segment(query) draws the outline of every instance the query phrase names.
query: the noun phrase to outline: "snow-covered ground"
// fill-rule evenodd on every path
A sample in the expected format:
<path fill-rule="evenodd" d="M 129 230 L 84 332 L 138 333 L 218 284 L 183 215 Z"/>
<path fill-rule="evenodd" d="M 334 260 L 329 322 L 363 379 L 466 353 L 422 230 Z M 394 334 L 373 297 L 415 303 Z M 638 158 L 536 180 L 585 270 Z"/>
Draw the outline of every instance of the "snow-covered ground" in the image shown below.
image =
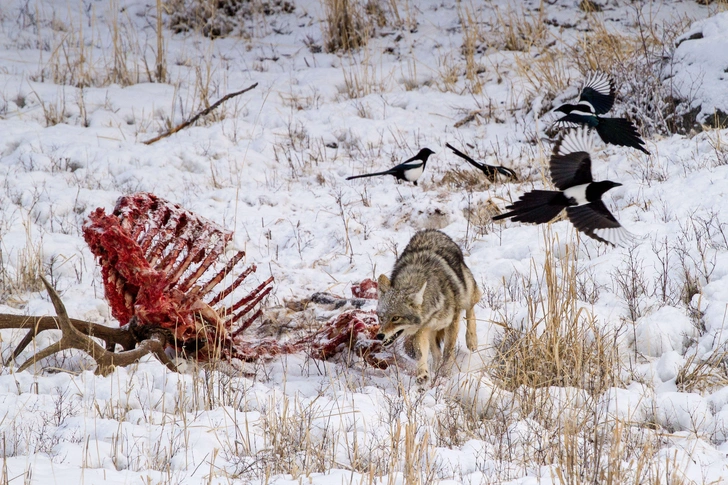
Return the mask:
<path fill-rule="evenodd" d="M 60 293 L 71 317 L 115 325 L 103 296 L 99 270 L 81 235 L 81 225 L 95 207 L 111 210 L 120 195 L 147 190 L 235 231 L 234 245 L 258 266 L 257 280 L 276 277 L 270 307 L 325 291 L 350 298 L 350 284 L 388 272 L 411 236 L 422 228 L 440 228 L 459 243 L 485 296 L 477 307 L 479 352 L 469 355 L 461 338 L 457 371 L 421 391 L 408 368 L 376 370 L 359 363 L 320 362 L 298 353 L 248 365 L 242 376 L 209 370 L 173 373 L 151 357 L 101 378 L 83 367 L 91 362 L 73 351 L 42 362 L 34 372 L 3 367 L 0 376 L 0 438 L 3 483 L 568 483 L 728 483 L 728 362 L 728 130 L 714 129 L 688 135 L 647 135 L 648 156 L 627 148 L 601 146 L 593 164 L 594 177 L 623 183 L 604 197 L 621 224 L 640 237 L 632 247 L 611 248 L 577 234 L 566 220 L 544 227 L 508 222 L 494 224 L 489 218 L 526 190 L 544 186 L 551 143 L 543 132 L 553 120 L 551 102 L 574 98 L 587 65 L 608 70 L 630 64 L 612 44 L 604 44 L 601 59 L 592 59 L 594 36 L 641 39 L 688 37 L 662 77 L 705 115 L 726 105 L 724 33 L 728 17 L 693 1 L 659 2 L 597 1 L 603 11 L 585 14 L 576 0 L 505 2 L 369 2 L 385 20 L 363 49 L 343 55 L 324 52 L 324 3 L 299 0 L 291 12 L 279 2 L 251 2 L 274 7 L 274 16 L 255 10 L 232 36 L 211 40 L 195 32 L 163 31 L 166 83 L 156 83 L 156 3 L 148 1 L 3 0 L 0 13 L 0 313 L 53 315 L 53 306 L 32 275 L 39 262 Z M 436 151 L 417 187 L 385 177 L 345 181 L 346 176 L 386 169 L 424 147 Z M 149 146 L 142 143 L 224 95 L 256 83 L 259 87 L 227 103 L 201 122 Z M 444 147 L 447 141 L 481 161 L 514 168 L 521 181 L 488 183 Z M 6 362 L 22 334 L 2 331 L 2 359 Z M 621 86 L 616 111 L 629 111 L 628 92 L 640 92 L 635 85 Z"/>

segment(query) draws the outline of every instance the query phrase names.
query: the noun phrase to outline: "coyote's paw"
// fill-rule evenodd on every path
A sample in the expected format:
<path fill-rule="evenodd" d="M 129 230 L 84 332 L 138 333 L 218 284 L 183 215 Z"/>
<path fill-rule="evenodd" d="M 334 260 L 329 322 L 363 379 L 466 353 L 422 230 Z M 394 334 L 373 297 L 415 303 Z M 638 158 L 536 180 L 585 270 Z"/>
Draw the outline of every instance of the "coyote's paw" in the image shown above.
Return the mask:
<path fill-rule="evenodd" d="M 429 379 L 429 372 L 425 371 L 424 372 L 420 372 L 416 378 L 416 383 L 419 385 L 424 385 L 428 383 Z"/>
<path fill-rule="evenodd" d="M 472 352 L 476 351 L 478 345 L 477 342 L 477 334 L 469 329 L 466 332 L 466 345 L 468 349 Z"/>

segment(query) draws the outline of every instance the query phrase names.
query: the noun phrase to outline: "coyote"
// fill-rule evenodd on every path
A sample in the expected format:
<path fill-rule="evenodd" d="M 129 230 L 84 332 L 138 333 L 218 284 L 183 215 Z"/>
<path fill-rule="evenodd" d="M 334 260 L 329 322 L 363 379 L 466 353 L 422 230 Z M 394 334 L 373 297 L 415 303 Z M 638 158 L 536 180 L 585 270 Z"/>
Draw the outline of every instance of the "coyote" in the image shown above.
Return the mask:
<path fill-rule="evenodd" d="M 415 234 L 395 264 L 390 278 L 383 274 L 378 277 L 379 301 L 377 311 L 380 323 L 380 330 L 376 337 L 386 346 L 391 344 L 400 336 L 411 336 L 412 347 L 418 359 L 417 368 L 417 382 L 422 385 L 429 380 L 428 356 L 432 352 L 433 362 L 446 363 L 453 357 L 462 309 L 466 311 L 467 328 L 466 335 L 466 345 L 472 352 L 478 347 L 473 308 L 482 295 L 469 268 L 465 264 L 462 251 L 450 237 L 438 230 L 424 230 Z M 444 349 L 440 349 L 444 340 Z"/>

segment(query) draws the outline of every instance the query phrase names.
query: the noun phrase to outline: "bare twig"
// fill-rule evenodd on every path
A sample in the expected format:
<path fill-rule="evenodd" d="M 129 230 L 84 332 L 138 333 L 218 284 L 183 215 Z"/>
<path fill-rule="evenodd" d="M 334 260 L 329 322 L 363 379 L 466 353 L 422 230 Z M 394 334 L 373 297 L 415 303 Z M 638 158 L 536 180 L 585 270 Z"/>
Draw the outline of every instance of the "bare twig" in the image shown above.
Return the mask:
<path fill-rule="evenodd" d="M 142 143 L 149 145 L 169 136 L 183 129 L 197 121 L 201 117 L 210 113 L 221 104 L 230 99 L 245 93 L 257 87 L 258 83 L 254 83 L 254 84 L 240 91 L 228 94 L 207 108 L 200 111 L 189 119 L 164 133 Z"/>

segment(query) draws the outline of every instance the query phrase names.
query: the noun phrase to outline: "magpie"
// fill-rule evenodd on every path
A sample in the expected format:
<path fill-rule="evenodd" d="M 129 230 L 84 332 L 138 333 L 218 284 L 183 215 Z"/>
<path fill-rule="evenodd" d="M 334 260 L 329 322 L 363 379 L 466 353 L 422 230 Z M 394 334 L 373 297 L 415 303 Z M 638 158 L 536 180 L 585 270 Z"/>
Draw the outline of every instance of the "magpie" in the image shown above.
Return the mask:
<path fill-rule="evenodd" d="M 583 128 L 570 131 L 557 142 L 549 163 L 551 179 L 558 190 L 535 190 L 525 193 L 514 203 L 505 208 L 511 211 L 497 216 L 492 220 L 510 218 L 514 221 L 540 224 L 549 222 L 555 218 L 565 209 L 568 218 L 579 231 L 594 239 L 614 246 L 621 245 L 634 239 L 634 235 L 625 230 L 607 208 L 601 199 L 604 193 L 623 184 L 607 180 L 594 182 L 591 173 L 591 153 L 594 138 L 590 130 Z"/>
<path fill-rule="evenodd" d="M 645 143 L 633 123 L 626 118 L 613 118 L 598 116 L 605 114 L 612 108 L 615 98 L 615 88 L 613 80 L 606 74 L 602 72 L 592 72 L 586 79 L 577 104 L 564 104 L 553 110 L 565 114 L 554 123 L 560 127 L 573 127 L 584 125 L 595 129 L 602 140 L 606 143 L 635 148 L 649 155 L 649 151 L 644 148 Z"/>
<path fill-rule="evenodd" d="M 453 147 L 448 143 L 446 143 L 446 147 L 451 149 L 453 153 L 462 158 L 485 174 L 485 176 L 492 180 L 495 180 L 496 172 L 515 180 L 518 180 L 517 174 L 511 169 L 501 166 L 494 166 L 477 162 L 467 155 Z"/>
<path fill-rule="evenodd" d="M 413 157 L 386 171 L 359 175 L 347 177 L 346 180 L 350 180 L 354 179 L 384 175 L 392 175 L 398 180 L 403 180 L 413 182 L 417 186 L 417 181 L 424 171 L 429 156 L 436 153 L 427 148 L 423 148 Z"/>

